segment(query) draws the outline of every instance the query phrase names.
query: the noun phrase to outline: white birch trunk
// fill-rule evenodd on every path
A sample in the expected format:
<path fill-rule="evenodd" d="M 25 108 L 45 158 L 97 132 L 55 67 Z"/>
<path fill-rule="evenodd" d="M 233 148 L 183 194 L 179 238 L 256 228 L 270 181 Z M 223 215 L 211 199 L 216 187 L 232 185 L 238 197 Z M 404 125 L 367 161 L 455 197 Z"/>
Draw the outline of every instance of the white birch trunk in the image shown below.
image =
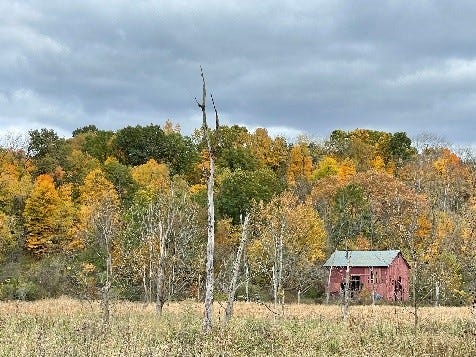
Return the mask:
<path fill-rule="evenodd" d="M 143 272 L 142 276 L 143 282 L 143 286 L 145 299 L 144 304 L 147 305 L 148 303 L 148 290 L 147 286 L 146 273 L 147 273 L 145 263 L 143 266 Z"/>
<path fill-rule="evenodd" d="M 246 302 L 249 302 L 249 270 L 248 263 L 246 263 L 245 266 L 245 296 Z"/>
<path fill-rule="evenodd" d="M 440 290 L 440 286 L 439 281 L 436 281 L 435 286 L 435 301 L 434 305 L 435 307 L 439 307 Z"/>
<path fill-rule="evenodd" d="M 278 302 L 278 292 L 277 273 L 277 263 L 275 262 L 273 266 L 272 273 L 273 292 L 274 304 L 274 311 L 276 311 Z"/>
<path fill-rule="evenodd" d="M 159 222 L 158 226 L 159 230 L 159 253 L 157 267 L 157 276 L 156 309 L 157 315 L 161 317 L 163 307 L 165 300 L 164 286 L 165 280 L 165 267 L 164 267 L 166 255 L 166 246 L 165 248 L 166 240 L 166 235 L 164 231 L 162 222 Z"/>
<path fill-rule="evenodd" d="M 212 157 L 210 157 L 210 174 L 208 182 L 208 234 L 206 256 L 206 281 L 205 290 L 204 313 L 204 318 L 203 325 L 205 332 L 210 332 L 212 325 L 213 303 L 214 281 L 214 271 L 213 267 L 214 253 L 214 203 L 213 199 L 214 173 L 214 162 Z"/>
<path fill-rule="evenodd" d="M 376 295 L 375 288 L 375 276 L 374 269 L 372 266 L 370 270 L 371 272 L 371 278 L 372 290 L 371 295 L 372 301 L 372 305 L 375 305 L 375 293 Z"/>
<path fill-rule="evenodd" d="M 110 315 L 110 311 L 109 306 L 111 282 L 112 268 L 112 260 L 111 253 L 108 247 L 106 262 L 106 280 L 101 290 L 102 296 L 103 323 L 105 325 L 109 324 Z"/>
<path fill-rule="evenodd" d="M 350 257 L 349 252 L 350 251 L 346 250 L 346 273 L 344 291 L 343 317 L 344 321 L 347 322 L 348 320 L 349 298 L 350 279 Z"/>
<path fill-rule="evenodd" d="M 330 285 L 332 272 L 333 266 L 330 266 L 330 268 L 327 281 L 327 285 L 326 300 L 326 304 L 329 304 L 330 298 Z"/>
<path fill-rule="evenodd" d="M 233 266 L 232 275 L 230 283 L 228 290 L 228 300 L 227 305 L 225 311 L 225 323 L 227 323 L 231 318 L 233 314 L 234 302 L 239 271 L 243 253 L 247 240 L 247 230 L 249 219 L 249 215 L 247 214 L 244 219 L 242 227 L 242 233 L 240 242 Z"/>
<path fill-rule="evenodd" d="M 416 255 L 414 252 L 414 262 L 412 278 L 413 282 L 412 291 L 413 295 L 414 319 L 414 331 L 416 335 L 418 323 L 419 318 L 418 315 L 418 303 L 416 293 L 417 276 L 418 270 L 418 263 L 416 259 Z"/>
<path fill-rule="evenodd" d="M 153 239 L 151 231 L 149 229 L 148 238 L 149 259 L 149 267 L 148 284 L 147 303 L 151 303 L 152 301 L 152 297 L 153 267 L 153 262 L 154 258 L 153 255 L 154 252 L 152 239 Z"/>
<path fill-rule="evenodd" d="M 285 226 L 284 220 L 281 225 L 281 228 L 279 238 L 279 263 L 278 284 L 278 289 L 280 294 L 281 314 L 283 317 L 284 315 L 285 293 L 282 281 L 283 269 L 283 244 L 284 224 Z"/>

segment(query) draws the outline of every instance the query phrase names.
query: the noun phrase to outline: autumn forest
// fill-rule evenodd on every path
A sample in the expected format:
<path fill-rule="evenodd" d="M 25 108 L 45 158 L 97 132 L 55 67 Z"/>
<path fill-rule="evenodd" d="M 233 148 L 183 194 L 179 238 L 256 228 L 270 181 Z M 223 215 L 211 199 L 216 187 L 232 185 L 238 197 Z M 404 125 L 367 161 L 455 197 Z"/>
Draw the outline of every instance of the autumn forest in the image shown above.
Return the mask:
<path fill-rule="evenodd" d="M 270 136 L 264 127 L 252 131 L 240 126 L 222 126 L 208 131 L 215 160 L 215 250 L 214 255 L 215 299 L 226 298 L 232 275 L 237 274 L 236 299 L 271 301 L 277 272 L 287 301 L 295 301 L 299 297 L 313 303 L 325 300 L 326 272 L 321 265 L 335 249 L 383 250 L 400 249 L 414 269 L 415 294 L 422 303 L 456 305 L 466 304 L 475 290 L 476 260 L 476 162 L 469 151 L 456 150 L 427 134 L 411 139 L 403 132 L 392 133 L 362 129 L 349 131 L 335 130 L 325 141 L 302 137 L 293 140 Z M 162 125 L 128 127 L 115 131 L 101 130 L 92 125 L 75 130 L 70 138 L 61 138 L 51 129 L 31 130 L 26 137 L 7 135 L 1 137 L 0 162 L 0 298 L 28 300 L 67 295 L 75 298 L 97 299 L 106 287 L 114 298 L 142 301 L 204 300 L 207 233 L 207 180 L 210 167 L 209 152 L 200 130 L 184 136 L 177 125 L 168 121 Z M 235 272 L 233 268 L 240 246 L 239 270 Z"/>

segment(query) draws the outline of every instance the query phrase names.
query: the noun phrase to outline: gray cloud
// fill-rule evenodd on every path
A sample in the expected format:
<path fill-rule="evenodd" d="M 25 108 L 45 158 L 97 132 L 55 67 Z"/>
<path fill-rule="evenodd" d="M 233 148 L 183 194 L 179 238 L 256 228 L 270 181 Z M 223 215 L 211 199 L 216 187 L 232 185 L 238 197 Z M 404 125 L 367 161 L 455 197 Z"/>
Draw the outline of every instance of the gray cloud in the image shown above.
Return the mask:
<path fill-rule="evenodd" d="M 42 0 L 22 1 L 5 0 L 0 6 L 0 130 L 26 130 L 41 127 L 53 128 L 63 135 L 69 135 L 74 129 L 91 123 L 105 129 L 118 129 L 128 125 L 162 123 L 168 118 L 180 123 L 185 134 L 200 126 L 200 116 L 193 98 L 200 95 L 199 65 L 204 66 L 208 88 L 214 95 L 223 121 L 230 124 L 237 123 L 253 128 L 263 126 L 283 135 L 295 135 L 300 132 L 315 136 L 326 136 L 334 129 L 370 128 L 378 130 L 405 131 L 412 135 L 422 132 L 432 132 L 457 144 L 476 144 L 472 134 L 476 122 L 472 119 L 476 108 L 476 29 L 473 24 L 476 6 L 473 2 L 432 1 L 403 3 L 391 1 L 206 1 L 128 1 L 124 0 L 71 2 Z"/>

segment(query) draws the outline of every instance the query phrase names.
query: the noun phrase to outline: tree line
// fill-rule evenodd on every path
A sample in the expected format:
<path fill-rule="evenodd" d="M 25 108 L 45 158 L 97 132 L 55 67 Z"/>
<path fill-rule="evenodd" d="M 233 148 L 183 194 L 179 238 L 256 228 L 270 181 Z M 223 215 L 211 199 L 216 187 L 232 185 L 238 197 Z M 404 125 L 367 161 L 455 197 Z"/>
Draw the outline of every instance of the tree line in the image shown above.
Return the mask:
<path fill-rule="evenodd" d="M 421 136 L 412 142 L 406 134 L 360 129 L 350 131 L 334 130 L 326 140 L 318 141 L 302 136 L 290 142 L 281 136 L 271 137 L 264 127 L 251 132 L 243 126 L 222 126 L 183 136 L 179 126 L 169 121 L 162 125 L 131 126 L 115 131 L 101 130 L 92 125 L 76 129 L 70 138 L 61 138 L 51 129 L 31 130 L 26 138 L 3 135 L 0 153 L 0 298 L 5 299 L 34 299 L 65 294 L 83 298 L 98 298 L 102 295 L 156 303 L 159 314 L 165 301 L 189 298 L 204 300 L 207 233 L 207 182 L 213 161 L 214 178 L 214 257 L 215 299 L 226 298 L 231 290 L 234 298 L 275 302 L 275 312 L 280 302 L 303 297 L 319 301 L 324 296 L 325 274 L 320 266 L 334 249 L 400 249 L 411 264 L 415 262 L 419 277 L 415 292 L 421 300 L 451 304 L 464 304 L 475 289 L 476 259 L 476 219 L 475 162 L 469 152 L 457 152 L 434 138 Z"/>

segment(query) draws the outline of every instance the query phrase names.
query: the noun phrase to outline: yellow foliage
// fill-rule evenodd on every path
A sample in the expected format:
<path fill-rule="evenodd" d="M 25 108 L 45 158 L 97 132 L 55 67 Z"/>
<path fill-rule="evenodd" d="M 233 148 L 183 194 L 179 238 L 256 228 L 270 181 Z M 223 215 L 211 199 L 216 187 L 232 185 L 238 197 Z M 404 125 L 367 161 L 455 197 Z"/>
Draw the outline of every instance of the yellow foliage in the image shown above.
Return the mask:
<path fill-rule="evenodd" d="M 338 175 L 341 180 L 346 181 L 350 180 L 356 173 L 356 169 L 355 164 L 352 160 L 348 158 L 341 162 L 339 169 Z"/>
<path fill-rule="evenodd" d="M 207 189 L 207 186 L 203 184 L 193 184 L 195 185 L 191 185 L 189 189 L 190 194 L 195 194 L 199 192 L 203 191 Z"/>
<path fill-rule="evenodd" d="M 103 172 L 99 169 L 93 169 L 86 177 L 83 184 L 80 188 L 80 198 L 79 196 L 80 206 L 78 212 L 77 236 L 78 242 L 76 242 L 76 246 L 82 246 L 84 243 L 84 234 L 94 227 L 93 219 L 98 212 L 104 212 L 104 214 L 111 214 L 111 218 L 115 223 L 118 219 L 118 210 L 120 206 L 120 199 L 112 183 L 106 179 Z"/>
<path fill-rule="evenodd" d="M 210 169 L 210 162 L 208 150 L 203 149 L 200 153 L 200 159 L 199 161 L 196 165 L 197 170 L 202 173 L 202 182 L 206 182 L 208 176 L 209 175 L 205 173 L 208 173 Z"/>
<path fill-rule="evenodd" d="M 369 240 L 364 236 L 362 235 L 358 235 L 356 238 L 355 242 L 356 246 L 356 249 L 360 250 L 364 250 L 366 251 L 371 249 L 371 244 Z"/>
<path fill-rule="evenodd" d="M 231 247 L 235 245 L 239 242 L 240 238 L 240 233 L 238 228 L 233 226 L 232 219 L 221 219 L 216 222 L 215 242 L 218 246 Z"/>
<path fill-rule="evenodd" d="M 98 169 L 94 169 L 85 178 L 83 186 L 80 189 L 80 201 L 82 205 L 90 206 L 93 207 L 97 205 L 100 205 L 103 200 L 109 197 L 114 203 L 119 204 L 119 198 L 113 184 L 107 180 L 102 170 Z"/>
<path fill-rule="evenodd" d="M 257 161 L 259 167 L 265 167 L 273 163 L 272 154 L 271 147 L 272 149 L 272 140 L 269 136 L 267 130 L 263 128 L 257 128 L 252 138 L 252 144 L 251 149 L 254 157 Z"/>
<path fill-rule="evenodd" d="M 27 167 L 26 169 L 27 162 L 24 167 L 20 167 L 11 161 L 7 154 L 6 156 L 0 158 L 0 207 L 5 212 L 11 213 L 13 206 L 13 201 L 17 198 L 24 198 L 28 196 L 32 187 L 31 177 Z"/>
<path fill-rule="evenodd" d="M 261 209 L 260 215 L 262 220 L 261 232 L 259 234 L 260 239 L 255 241 L 250 248 L 249 255 L 260 254 L 264 254 L 268 257 L 270 253 L 265 253 L 274 245 L 273 241 L 283 233 L 283 242 L 289 251 L 304 260 L 312 264 L 324 258 L 327 239 L 323 223 L 318 214 L 309 202 L 300 203 L 295 195 L 289 192 L 285 192 L 273 200 L 267 205 Z M 259 257 L 254 257 L 254 259 L 259 259 Z"/>
<path fill-rule="evenodd" d="M 0 211 L 0 262 L 2 262 L 4 254 L 10 249 L 14 247 L 16 242 L 13 233 L 12 235 L 11 218 L 7 216 L 7 215 Z"/>
<path fill-rule="evenodd" d="M 298 143 L 297 145 L 294 145 L 290 152 L 288 166 L 286 176 L 289 184 L 293 184 L 300 178 L 310 179 L 312 174 L 312 158 L 307 147 Z"/>
<path fill-rule="evenodd" d="M 157 163 L 154 159 L 150 159 L 147 163 L 132 168 L 131 173 L 134 180 L 145 190 L 151 192 L 156 192 L 165 189 L 169 186 L 169 172 L 168 168 L 166 164 L 161 164 Z"/>
<path fill-rule="evenodd" d="M 174 133 L 180 133 L 181 128 L 179 123 L 174 124 L 170 119 L 167 119 L 164 124 L 163 126 L 163 130 L 166 135 Z"/>
<path fill-rule="evenodd" d="M 433 162 L 433 166 L 437 172 L 441 175 L 445 175 L 446 173 L 446 161 L 442 158 L 440 158 Z"/>
<path fill-rule="evenodd" d="M 433 162 L 433 166 L 439 175 L 445 176 L 451 173 L 456 169 L 462 167 L 462 162 L 460 158 L 449 150 L 445 148 L 439 158 Z"/>
<path fill-rule="evenodd" d="M 371 167 L 376 170 L 379 171 L 381 171 L 385 169 L 385 163 L 382 157 L 378 155 L 372 160 L 371 165 Z"/>
<path fill-rule="evenodd" d="M 317 167 L 314 171 L 312 175 L 313 180 L 315 180 L 330 176 L 336 175 L 339 171 L 339 165 L 336 159 L 328 156 L 327 156 L 322 159 L 321 159 L 317 165 Z"/>
<path fill-rule="evenodd" d="M 386 170 L 385 171 L 389 174 L 393 176 L 395 173 L 396 165 L 394 161 L 389 161 L 386 166 Z"/>
<path fill-rule="evenodd" d="M 268 261 L 270 258 L 271 250 L 266 248 L 264 244 L 265 242 L 261 239 L 256 239 L 248 244 L 247 252 L 248 260 L 252 270 L 257 271 L 261 270 L 261 266 L 262 262 Z"/>
<path fill-rule="evenodd" d="M 287 145 L 284 139 L 280 137 L 273 139 L 269 136 L 268 131 L 264 128 L 257 128 L 251 138 L 250 149 L 260 168 L 267 167 L 274 169 L 276 169 L 286 162 L 288 154 Z"/>
<path fill-rule="evenodd" d="M 24 213 L 25 221 L 25 225 L 27 232 L 27 238 L 25 244 L 26 248 L 37 254 L 44 253 L 53 250 L 64 249 L 68 248 L 74 234 L 73 221 L 75 210 L 72 200 L 72 185 L 67 185 L 61 186 L 57 189 L 55 188 L 52 175 L 41 175 L 36 178 L 30 197 L 27 199 Z"/>
<path fill-rule="evenodd" d="M 289 207 L 286 218 L 287 226 L 286 232 L 290 235 L 286 239 L 296 252 L 301 252 L 309 262 L 314 263 L 320 260 L 324 259 L 325 255 L 326 235 L 323 223 L 316 212 L 313 207 L 307 204 L 298 204 L 295 208 Z"/>
<path fill-rule="evenodd" d="M 417 227 L 416 236 L 422 240 L 429 237 L 431 232 L 432 224 L 430 220 L 426 216 L 420 215 L 417 220 Z"/>
<path fill-rule="evenodd" d="M 81 266 L 81 272 L 84 274 L 88 274 L 93 273 L 96 269 L 95 265 L 91 263 L 87 262 L 83 262 Z"/>

